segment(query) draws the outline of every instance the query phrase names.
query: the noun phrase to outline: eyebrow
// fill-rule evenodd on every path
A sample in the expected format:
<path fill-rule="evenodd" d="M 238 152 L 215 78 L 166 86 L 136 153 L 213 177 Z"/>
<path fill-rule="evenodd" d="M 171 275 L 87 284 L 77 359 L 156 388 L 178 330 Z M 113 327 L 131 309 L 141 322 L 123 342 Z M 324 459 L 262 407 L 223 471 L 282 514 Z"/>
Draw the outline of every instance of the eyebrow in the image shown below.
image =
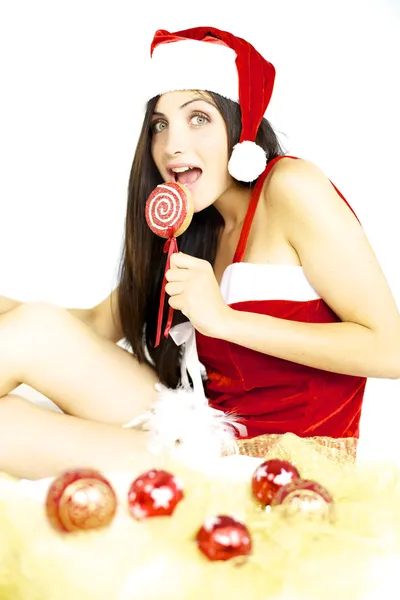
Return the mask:
<path fill-rule="evenodd" d="M 197 97 L 197 98 L 192 99 L 180 106 L 180 109 L 182 109 L 194 102 L 201 101 L 203 101 L 216 108 L 215 104 L 211 101 L 205 98 L 201 97 Z M 153 112 L 152 116 L 165 116 L 163 113 L 154 111 L 156 112 Z"/>

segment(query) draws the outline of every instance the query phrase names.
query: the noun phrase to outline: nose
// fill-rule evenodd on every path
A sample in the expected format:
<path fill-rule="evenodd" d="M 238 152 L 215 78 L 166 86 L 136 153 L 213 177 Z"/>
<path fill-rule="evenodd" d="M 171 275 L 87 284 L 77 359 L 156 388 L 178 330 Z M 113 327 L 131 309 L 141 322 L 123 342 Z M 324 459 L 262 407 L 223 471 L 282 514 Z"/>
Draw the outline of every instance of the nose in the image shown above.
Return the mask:
<path fill-rule="evenodd" d="M 167 157 L 172 157 L 180 154 L 184 154 L 187 150 L 188 138 L 187 134 L 185 132 L 185 128 L 183 123 L 178 122 L 174 122 L 169 124 L 166 134 L 165 141 L 164 151 Z"/>

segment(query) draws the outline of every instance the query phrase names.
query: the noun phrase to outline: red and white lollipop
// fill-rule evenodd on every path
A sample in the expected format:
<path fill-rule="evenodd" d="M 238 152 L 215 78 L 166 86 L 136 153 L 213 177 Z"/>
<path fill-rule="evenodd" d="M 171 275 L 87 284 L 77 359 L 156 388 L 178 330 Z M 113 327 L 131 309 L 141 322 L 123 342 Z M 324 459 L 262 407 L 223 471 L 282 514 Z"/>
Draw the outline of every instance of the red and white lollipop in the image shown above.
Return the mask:
<path fill-rule="evenodd" d="M 164 253 L 168 252 L 165 273 L 170 267 L 170 258 L 173 253 L 178 252 L 176 237 L 184 233 L 191 223 L 194 211 L 194 205 L 190 191 L 180 183 L 171 181 L 157 186 L 149 196 L 146 202 L 145 209 L 145 215 L 148 226 L 155 234 L 167 240 L 164 246 Z M 166 280 L 164 273 L 160 302 L 155 347 L 160 343 L 162 319 L 164 304 Z M 170 306 L 167 322 L 164 333 L 167 338 L 172 324 L 173 310 Z"/>
<path fill-rule="evenodd" d="M 171 181 L 157 186 L 149 196 L 146 202 L 145 211 L 145 215 L 147 223 L 151 230 L 157 235 L 167 239 L 181 235 L 189 226 L 193 216 L 194 208 L 192 197 L 190 191 L 182 185 L 177 182 Z"/>

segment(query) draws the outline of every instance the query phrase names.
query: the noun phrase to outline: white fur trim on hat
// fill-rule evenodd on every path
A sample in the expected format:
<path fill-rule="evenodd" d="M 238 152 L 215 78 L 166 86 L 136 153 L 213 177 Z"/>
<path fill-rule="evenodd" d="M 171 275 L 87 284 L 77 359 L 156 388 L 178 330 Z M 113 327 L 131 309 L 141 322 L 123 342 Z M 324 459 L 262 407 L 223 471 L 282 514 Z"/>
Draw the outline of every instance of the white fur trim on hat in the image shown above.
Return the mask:
<path fill-rule="evenodd" d="M 222 44 L 187 39 L 170 43 L 164 43 L 159 45 L 154 49 L 150 64 L 146 72 L 146 83 L 147 99 L 170 91 L 187 90 L 208 90 L 219 94 L 234 101 L 239 103 L 239 82 L 236 64 L 236 52 L 231 48 Z"/>
<path fill-rule="evenodd" d="M 266 154 L 264 150 L 254 142 L 250 141 L 244 141 L 235 145 L 232 152 L 228 165 L 228 170 L 232 177 L 239 181 L 247 182 L 251 182 L 256 180 L 266 168 L 267 160 Z"/>

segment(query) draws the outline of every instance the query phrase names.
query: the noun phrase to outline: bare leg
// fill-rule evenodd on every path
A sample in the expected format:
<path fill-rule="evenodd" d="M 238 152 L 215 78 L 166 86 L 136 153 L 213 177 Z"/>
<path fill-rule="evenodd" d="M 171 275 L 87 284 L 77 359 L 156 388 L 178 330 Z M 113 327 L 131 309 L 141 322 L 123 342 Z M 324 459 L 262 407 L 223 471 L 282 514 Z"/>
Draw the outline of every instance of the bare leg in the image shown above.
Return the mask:
<path fill-rule="evenodd" d="M 115 426 L 93 422 L 39 408 L 16 395 L 10 394 L 0 400 L 0 470 L 13 476 L 34 479 L 56 475 L 64 470 L 76 467 L 91 467 L 107 472 L 147 470 L 157 465 L 157 458 L 146 452 L 146 434 L 135 430 L 128 430 Z"/>
<path fill-rule="evenodd" d="M 45 303 L 31 303 L 19 307 L 0 316 L 0 396 L 6 395 L 22 383 L 29 385 L 53 401 L 67 414 L 112 424 L 120 425 L 129 421 L 142 411 L 146 410 L 155 399 L 154 383 L 159 379 L 151 367 L 140 363 L 129 353 L 112 342 L 100 337 L 82 322 L 60 307 Z"/>

